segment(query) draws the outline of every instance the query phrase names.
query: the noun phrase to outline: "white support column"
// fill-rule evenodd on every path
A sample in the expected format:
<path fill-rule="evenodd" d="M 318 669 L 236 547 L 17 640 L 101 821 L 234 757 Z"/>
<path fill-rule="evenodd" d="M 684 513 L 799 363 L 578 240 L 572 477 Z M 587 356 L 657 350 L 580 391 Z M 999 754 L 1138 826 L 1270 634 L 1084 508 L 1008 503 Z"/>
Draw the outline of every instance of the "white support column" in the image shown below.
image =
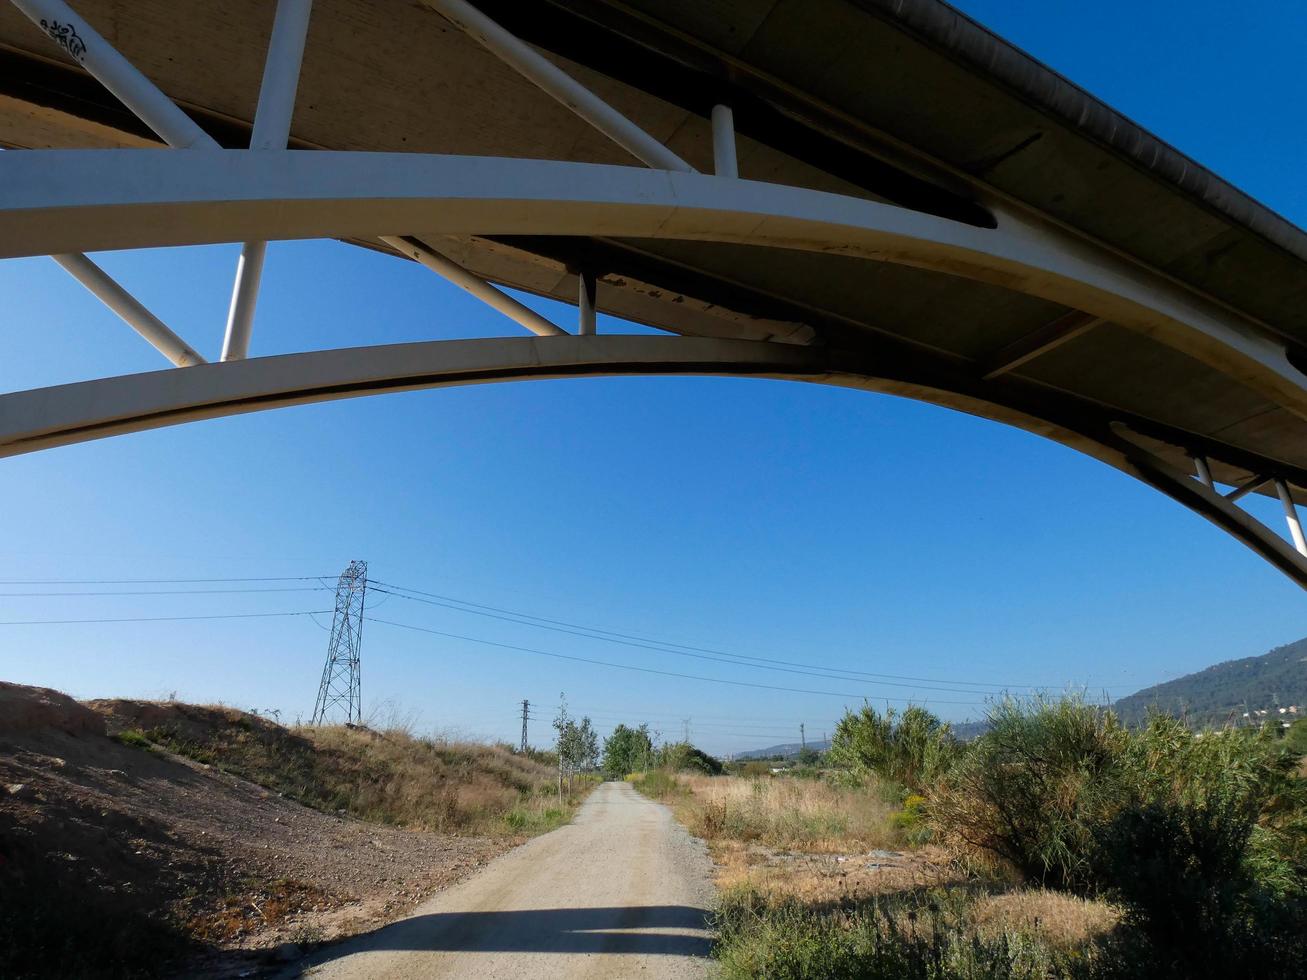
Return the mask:
<path fill-rule="evenodd" d="M 583 271 L 578 276 L 578 301 L 579 321 L 578 334 L 583 335 L 597 335 L 596 294 L 596 279 L 593 273 Z"/>
<path fill-rule="evenodd" d="M 418 240 L 408 236 L 381 236 L 381 241 L 440 275 L 540 337 L 566 335 L 565 331 L 492 285 Z"/>
<path fill-rule="evenodd" d="M 1196 473 L 1199 480 L 1209 489 L 1214 488 L 1214 485 L 1208 462 L 1205 456 L 1198 455 L 1193 457 Z"/>
<path fill-rule="evenodd" d="M 1225 495 L 1226 499 L 1232 502 L 1236 501 L 1247 495 L 1260 489 L 1267 483 L 1271 481 L 1270 476 L 1255 476 L 1244 484 L 1229 492 Z"/>
<path fill-rule="evenodd" d="M 156 317 L 118 283 L 86 256 L 78 254 L 62 254 L 50 256 L 145 339 L 178 367 L 183 367 L 205 363 L 204 359 Z"/>
<path fill-rule="evenodd" d="M 11 0 L 15 5 L 167 143 L 174 148 L 195 148 L 216 149 L 219 145 L 204 130 L 114 48 L 63 0 Z"/>
<path fill-rule="evenodd" d="M 538 87 L 652 168 L 694 173 L 693 167 L 538 52 L 464 0 L 421 0 L 425 5 L 437 11 Z"/>
<path fill-rule="evenodd" d="M 737 178 L 739 176 L 737 158 L 736 140 L 732 110 L 729 106 L 718 104 L 712 108 L 711 116 L 714 162 L 714 171 L 717 176 Z"/>
<path fill-rule="evenodd" d="M 13 4 L 47 34 L 173 149 L 218 149 L 218 143 L 99 34 L 91 25 L 62 0 L 12 0 Z M 89 258 L 83 254 L 69 253 L 51 256 L 56 261 L 123 320 L 178 367 L 204 363 L 204 359 Z"/>
<path fill-rule="evenodd" d="M 285 149 L 288 140 L 312 4 L 312 0 L 279 0 L 268 48 L 250 146 L 251 150 Z M 238 263 L 225 332 L 221 360 L 226 361 L 247 357 L 267 245 L 265 241 L 244 242 Z"/>
<path fill-rule="evenodd" d="M 1300 554 L 1307 556 L 1307 542 L 1292 494 L 1291 489 L 1285 481 L 1277 478 L 1274 482 L 1278 494 L 1282 503 L 1295 547 Z"/>

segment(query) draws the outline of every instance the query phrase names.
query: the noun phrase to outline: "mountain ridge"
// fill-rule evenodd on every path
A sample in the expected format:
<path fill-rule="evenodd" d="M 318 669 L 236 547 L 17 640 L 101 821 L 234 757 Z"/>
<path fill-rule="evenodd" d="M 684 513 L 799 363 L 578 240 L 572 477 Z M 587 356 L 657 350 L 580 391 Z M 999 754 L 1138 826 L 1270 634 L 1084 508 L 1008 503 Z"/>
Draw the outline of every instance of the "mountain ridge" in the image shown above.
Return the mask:
<path fill-rule="evenodd" d="M 1193 727 L 1261 723 L 1276 718 L 1289 722 L 1307 717 L 1307 637 L 1257 655 L 1226 660 L 1194 672 L 1141 689 L 1116 701 L 1112 706 L 1125 725 L 1142 725 L 1152 709 L 1183 718 Z M 796 741 L 735 754 L 737 760 L 797 756 L 800 746 Z M 983 720 L 952 723 L 953 730 L 963 739 L 971 739 L 984 732 L 987 724 Z M 809 746 L 823 752 L 829 743 L 809 742 Z"/>

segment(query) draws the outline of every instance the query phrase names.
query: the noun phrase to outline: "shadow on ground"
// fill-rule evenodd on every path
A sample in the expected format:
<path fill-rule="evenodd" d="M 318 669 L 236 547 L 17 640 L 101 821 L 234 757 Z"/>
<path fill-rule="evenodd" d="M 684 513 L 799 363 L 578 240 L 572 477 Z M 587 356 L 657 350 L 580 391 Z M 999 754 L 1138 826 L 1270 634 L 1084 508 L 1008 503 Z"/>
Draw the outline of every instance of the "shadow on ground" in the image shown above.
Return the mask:
<path fill-rule="evenodd" d="M 402 920 L 346 943 L 317 958 L 318 963 L 344 957 L 363 949 L 372 951 L 518 952 L 631 954 L 707 957 L 712 944 L 707 936 L 677 934 L 663 930 L 707 930 L 707 910 L 688 906 L 632 906 L 425 914 Z"/>

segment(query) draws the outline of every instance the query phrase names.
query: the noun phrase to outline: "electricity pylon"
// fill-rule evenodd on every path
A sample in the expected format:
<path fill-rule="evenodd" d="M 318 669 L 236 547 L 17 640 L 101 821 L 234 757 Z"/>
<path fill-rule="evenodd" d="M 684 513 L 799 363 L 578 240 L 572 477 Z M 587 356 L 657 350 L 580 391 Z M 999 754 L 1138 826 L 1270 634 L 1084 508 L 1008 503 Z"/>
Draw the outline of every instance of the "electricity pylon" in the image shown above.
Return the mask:
<path fill-rule="evenodd" d="M 313 716 L 313 723 L 319 725 L 324 722 L 329 711 L 336 707 L 344 707 L 346 724 L 361 724 L 361 682 L 360 659 L 363 618 L 367 581 L 367 562 L 353 560 L 338 580 L 334 615 L 327 655 Z"/>
<path fill-rule="evenodd" d="M 529 707 L 529 700 L 522 700 L 522 727 L 521 732 L 520 753 L 525 754 L 528 749 L 528 729 Z"/>

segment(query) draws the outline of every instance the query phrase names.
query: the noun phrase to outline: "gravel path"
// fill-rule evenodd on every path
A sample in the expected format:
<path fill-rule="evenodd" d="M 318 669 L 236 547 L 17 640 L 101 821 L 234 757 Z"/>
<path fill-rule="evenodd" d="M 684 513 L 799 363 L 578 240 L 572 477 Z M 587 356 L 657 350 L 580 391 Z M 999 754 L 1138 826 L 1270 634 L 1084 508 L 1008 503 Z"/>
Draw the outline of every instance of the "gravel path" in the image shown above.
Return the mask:
<path fill-rule="evenodd" d="M 411 917 L 317 954 L 286 977 L 309 976 L 317 980 L 362 980 L 366 978 L 466 978 L 470 980 L 545 978 L 700 978 L 707 974 L 710 941 L 704 919 L 712 897 L 711 863 L 703 846 L 685 833 L 666 808 L 648 800 L 623 783 L 605 783 L 595 790 L 572 824 L 536 839 L 492 862 L 481 872 L 419 907 Z"/>

